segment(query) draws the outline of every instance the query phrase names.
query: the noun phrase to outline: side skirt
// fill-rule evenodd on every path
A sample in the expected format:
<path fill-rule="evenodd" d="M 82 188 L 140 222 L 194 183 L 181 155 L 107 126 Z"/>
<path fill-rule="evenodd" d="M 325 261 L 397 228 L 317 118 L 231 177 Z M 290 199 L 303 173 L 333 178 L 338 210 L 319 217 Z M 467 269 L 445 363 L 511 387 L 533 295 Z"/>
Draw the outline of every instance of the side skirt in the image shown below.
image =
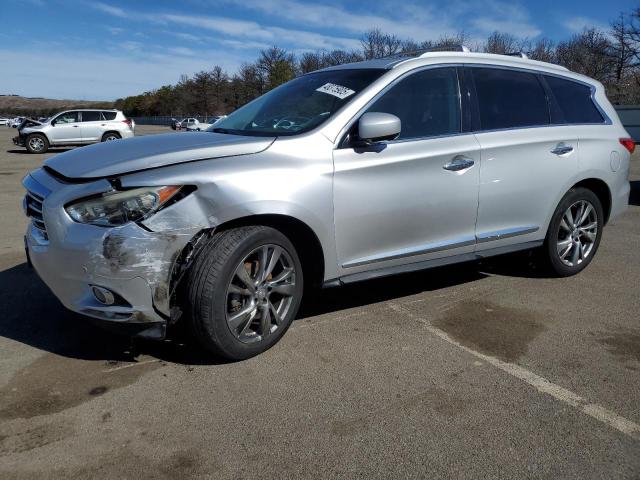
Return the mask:
<path fill-rule="evenodd" d="M 327 280 L 323 284 L 323 288 L 329 288 L 352 283 L 404 273 L 428 269 L 453 264 L 467 262 L 518 251 L 527 250 L 543 246 L 544 240 L 537 240 L 514 245 L 504 246 L 472 253 L 463 254 L 431 260 L 423 261 L 351 274 L 334 279 Z"/>

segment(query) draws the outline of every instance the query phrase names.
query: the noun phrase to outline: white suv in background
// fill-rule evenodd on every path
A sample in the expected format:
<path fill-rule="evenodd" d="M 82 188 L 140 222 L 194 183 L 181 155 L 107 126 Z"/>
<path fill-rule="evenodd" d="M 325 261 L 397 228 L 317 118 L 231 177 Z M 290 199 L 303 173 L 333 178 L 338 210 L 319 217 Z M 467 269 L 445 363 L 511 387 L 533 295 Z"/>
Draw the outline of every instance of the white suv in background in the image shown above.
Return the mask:
<path fill-rule="evenodd" d="M 115 110 L 88 109 L 66 111 L 53 116 L 47 121 L 42 123 L 31 121 L 19 130 L 19 135 L 13 138 L 14 144 L 26 147 L 30 153 L 45 153 L 50 146 L 70 146 L 83 145 L 132 137 L 134 136 L 134 126 L 132 120 L 128 119 L 121 111 Z"/>
<path fill-rule="evenodd" d="M 197 128 L 200 124 L 199 120 L 195 118 L 191 118 L 186 118 L 179 122 L 178 122 L 177 126 L 180 130 L 181 129 L 189 130 Z"/>

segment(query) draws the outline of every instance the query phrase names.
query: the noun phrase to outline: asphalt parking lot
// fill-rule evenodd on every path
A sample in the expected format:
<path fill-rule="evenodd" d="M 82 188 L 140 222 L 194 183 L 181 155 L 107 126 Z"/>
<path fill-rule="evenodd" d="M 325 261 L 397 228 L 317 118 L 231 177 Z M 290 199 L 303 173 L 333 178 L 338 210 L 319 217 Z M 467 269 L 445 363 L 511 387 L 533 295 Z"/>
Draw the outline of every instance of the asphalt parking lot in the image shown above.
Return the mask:
<path fill-rule="evenodd" d="M 106 333 L 64 309 L 25 263 L 22 236 L 27 223 L 21 209 L 21 178 L 49 155 L 30 155 L 10 144 L 16 130 L 0 127 L 0 384 L 0 478 L 210 478 L 214 479 L 263 478 L 640 478 L 640 157 L 633 158 L 630 210 L 606 228 L 598 254 L 589 268 L 575 278 L 548 279 L 520 255 L 399 276 L 326 291 L 308 303 L 282 342 L 264 354 L 242 363 L 214 363 L 184 337 L 161 343 L 141 343 L 133 353 L 125 339 Z M 138 127 L 138 133 L 157 133 L 164 128 Z"/>

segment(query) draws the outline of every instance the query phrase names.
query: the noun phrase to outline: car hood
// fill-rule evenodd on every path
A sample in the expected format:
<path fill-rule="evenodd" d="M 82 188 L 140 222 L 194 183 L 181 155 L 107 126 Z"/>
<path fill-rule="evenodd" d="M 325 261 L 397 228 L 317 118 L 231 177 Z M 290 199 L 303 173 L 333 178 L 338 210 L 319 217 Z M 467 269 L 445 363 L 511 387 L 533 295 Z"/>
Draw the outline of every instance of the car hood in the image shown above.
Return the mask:
<path fill-rule="evenodd" d="M 65 177 L 72 178 L 95 178 L 116 176 L 121 174 L 193 161 L 257 153 L 267 149 L 274 141 L 276 137 L 251 137 L 205 132 L 188 134 L 168 134 L 141 136 L 128 139 L 101 143 L 72 150 L 47 159 L 44 164 Z"/>

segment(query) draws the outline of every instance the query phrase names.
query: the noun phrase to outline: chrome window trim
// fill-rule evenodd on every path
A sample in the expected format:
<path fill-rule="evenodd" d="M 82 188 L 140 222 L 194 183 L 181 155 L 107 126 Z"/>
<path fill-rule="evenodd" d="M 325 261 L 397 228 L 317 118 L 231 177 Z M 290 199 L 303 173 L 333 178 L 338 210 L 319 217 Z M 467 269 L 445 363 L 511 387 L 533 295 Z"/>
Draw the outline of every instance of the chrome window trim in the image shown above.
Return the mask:
<path fill-rule="evenodd" d="M 595 98 L 596 87 L 592 84 L 556 73 L 550 73 L 545 71 L 532 69 L 521 67 L 517 67 L 489 64 L 468 63 L 463 65 L 464 67 L 475 68 L 485 68 L 505 70 L 519 71 L 536 75 L 551 76 L 583 85 L 589 87 L 591 100 L 603 118 L 603 122 L 591 123 L 571 123 L 553 124 L 555 123 L 533 125 L 529 126 L 509 127 L 497 129 L 486 129 L 472 130 L 473 133 L 481 133 L 496 132 L 527 129 L 532 128 L 557 127 L 566 126 L 589 126 L 612 125 L 613 123 L 611 119 L 601 107 Z M 547 96 L 545 88 L 542 84 L 541 86 L 545 92 L 545 96 Z M 477 101 L 477 92 L 476 94 L 476 103 Z M 549 119 L 551 123 L 551 114 Z"/>
<path fill-rule="evenodd" d="M 492 64 L 457 62 L 459 63 L 445 63 L 420 66 L 403 73 L 390 82 L 357 112 L 341 130 L 337 137 L 339 139 L 334 149 L 344 149 L 353 147 L 343 145 L 344 138 L 353 125 L 368 108 L 398 82 L 410 75 L 423 70 L 438 68 L 486 68 L 518 71 L 532 74 L 538 76 L 551 76 L 586 86 L 590 89 L 590 96 L 591 100 L 603 118 L 603 122 L 595 123 L 554 123 L 535 125 L 511 127 L 488 130 L 471 130 L 467 132 L 460 131 L 459 133 L 434 136 L 419 137 L 379 142 L 381 144 L 389 145 L 399 143 L 420 141 L 433 139 L 450 138 L 465 135 L 520 130 L 535 128 L 548 128 L 568 126 L 590 126 L 613 125 L 613 122 L 597 101 L 595 95 L 597 90 L 595 86 L 589 83 L 557 73 L 553 73 L 538 69 Z M 458 91 L 461 127 L 462 131 L 462 117 L 463 113 L 462 102 L 461 80 L 460 76 L 456 70 L 456 75 L 458 79 Z M 541 85 L 546 95 L 546 89 Z"/>
<path fill-rule="evenodd" d="M 454 68 L 458 85 L 458 104 L 460 115 L 460 131 L 455 133 L 440 135 L 417 137 L 394 140 L 389 140 L 377 143 L 388 145 L 392 144 L 409 142 L 440 138 L 446 138 L 472 134 L 474 132 L 462 132 L 462 126 L 463 118 L 462 103 L 461 80 L 457 68 L 465 66 L 461 63 L 444 63 L 440 64 L 424 65 L 407 71 L 395 78 L 382 89 L 359 110 L 353 116 L 340 131 L 337 137 L 339 139 L 334 150 L 354 148 L 347 145 L 343 145 L 345 137 L 357 120 L 379 99 L 399 82 L 411 75 L 425 70 L 429 70 L 439 68 Z"/>
<path fill-rule="evenodd" d="M 592 102 L 603 118 L 603 122 L 581 123 L 573 123 L 551 124 L 557 126 L 563 126 L 586 125 L 611 125 L 614 123 L 611 119 L 602 108 L 598 102 L 595 97 L 596 87 L 592 84 L 558 74 L 545 73 L 541 75 L 551 76 L 567 81 L 576 83 L 582 85 L 587 86 L 590 90 L 590 97 Z"/>

